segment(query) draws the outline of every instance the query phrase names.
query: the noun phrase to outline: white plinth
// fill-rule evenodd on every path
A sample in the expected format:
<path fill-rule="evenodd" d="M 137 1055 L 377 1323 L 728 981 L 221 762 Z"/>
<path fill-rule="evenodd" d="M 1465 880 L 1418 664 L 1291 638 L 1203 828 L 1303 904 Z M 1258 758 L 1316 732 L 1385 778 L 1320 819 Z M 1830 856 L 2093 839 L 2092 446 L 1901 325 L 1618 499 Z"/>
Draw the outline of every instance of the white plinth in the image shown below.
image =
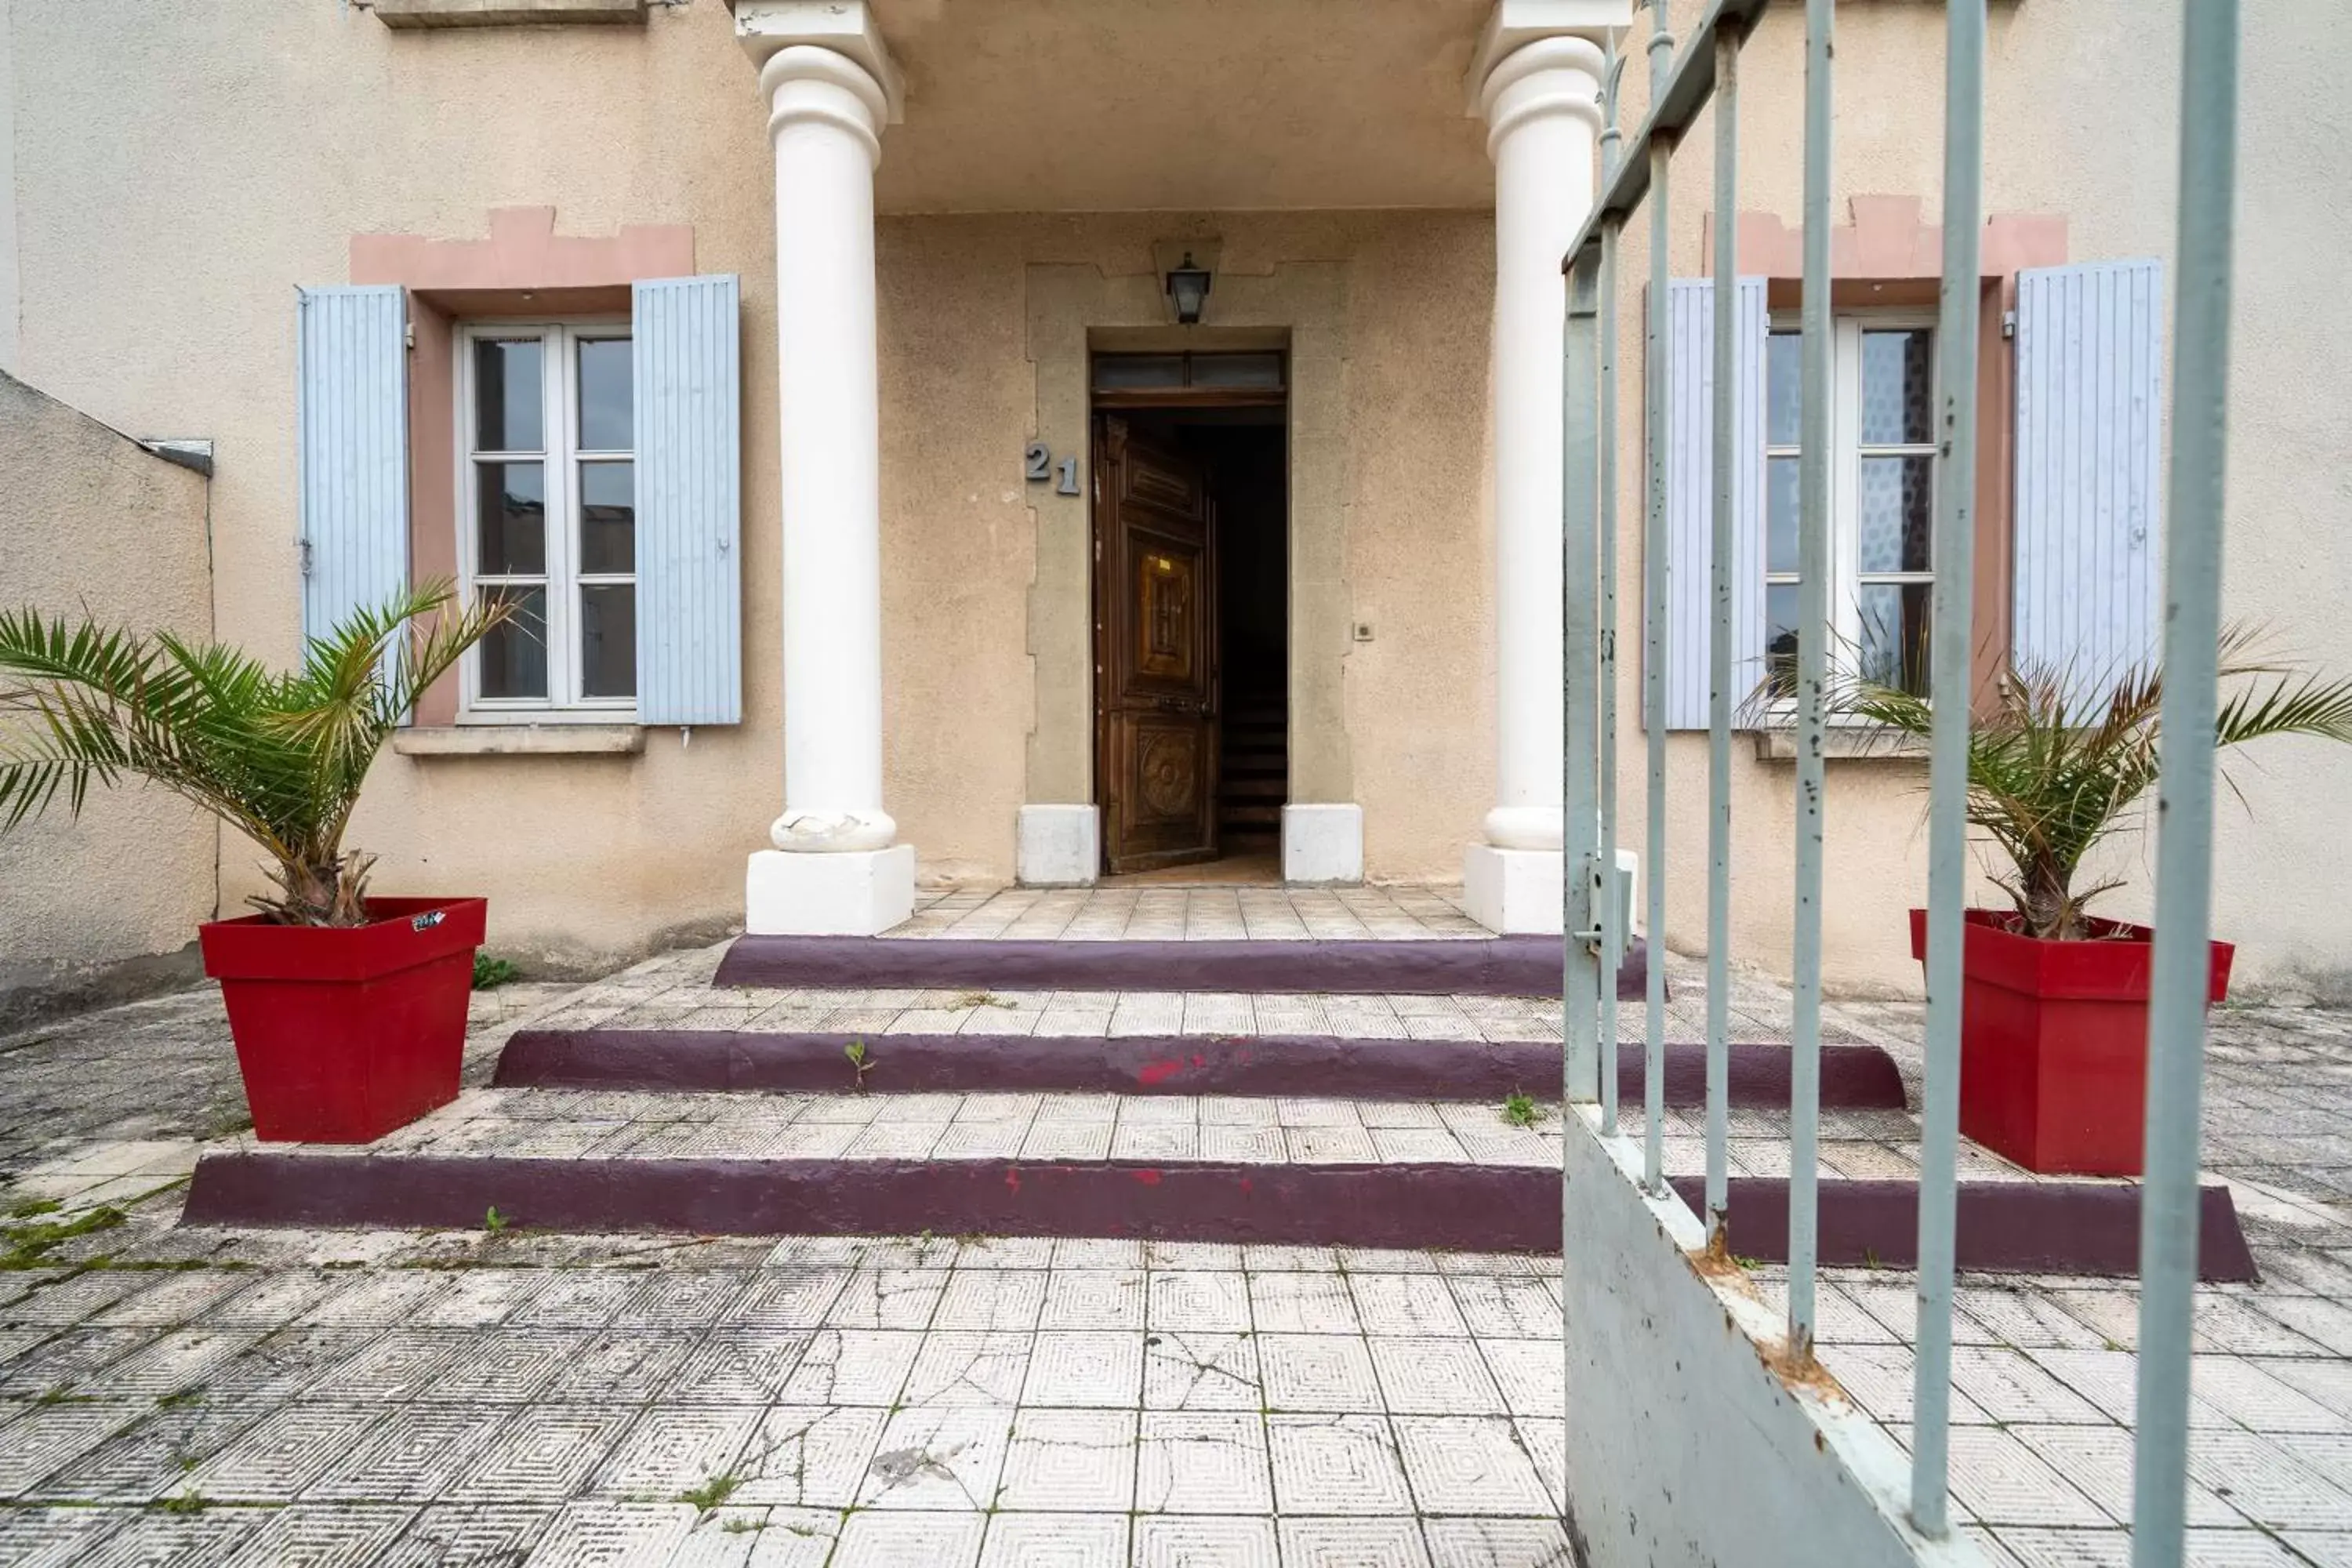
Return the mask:
<path fill-rule="evenodd" d="M 1281 816 L 1282 877 L 1286 883 L 1321 885 L 1361 883 L 1363 876 L 1363 822 L 1361 806 L 1352 804 L 1285 805 Z"/>
<path fill-rule="evenodd" d="M 792 853 L 767 849 L 751 854 L 747 873 L 746 931 L 754 935 L 877 935 L 906 921 L 912 912 L 916 861 L 913 846 L 902 844 L 880 850 L 832 853 Z"/>
<path fill-rule="evenodd" d="M 1562 931 L 1563 851 L 1500 849 L 1486 844 L 1472 844 L 1465 851 L 1465 903 L 1468 913 L 1481 924 L 1498 933 L 1559 934 Z"/>
<path fill-rule="evenodd" d="M 1098 880 L 1100 862 L 1099 810 L 1093 805 L 1024 805 L 1018 810 L 1016 831 L 1016 879 L 1020 885 L 1040 887 L 1088 886 Z"/>

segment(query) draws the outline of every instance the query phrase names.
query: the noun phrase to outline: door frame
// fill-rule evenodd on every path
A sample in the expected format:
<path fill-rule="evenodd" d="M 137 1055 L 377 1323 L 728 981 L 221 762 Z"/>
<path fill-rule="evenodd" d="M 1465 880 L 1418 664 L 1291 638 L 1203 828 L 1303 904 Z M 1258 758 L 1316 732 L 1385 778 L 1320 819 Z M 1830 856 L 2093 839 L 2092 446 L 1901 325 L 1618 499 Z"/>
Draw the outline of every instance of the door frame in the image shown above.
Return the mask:
<path fill-rule="evenodd" d="M 1283 384 L 1276 388 L 1192 386 L 1094 390 L 1093 361 L 1100 353 L 1135 351 L 1090 349 L 1087 356 L 1088 558 L 1090 757 L 1094 804 L 1100 816 L 1096 874 L 1108 877 L 1114 839 L 1112 797 L 1118 772 L 1113 765 L 1104 688 L 1110 666 L 1111 574 L 1105 570 L 1109 509 L 1116 502 L 1104 480 L 1107 417 L 1153 410 L 1279 408 L 1286 452 L 1284 509 L 1286 534 L 1292 523 L 1293 502 L 1288 449 L 1291 438 L 1291 353 L 1282 348 Z M 1224 852 L 1217 836 L 1218 756 L 1223 720 L 1222 605 L 1212 596 L 1210 647 L 1212 700 L 1219 726 L 1211 734 L 1209 779 L 1212 859 Z M 1211 595 L 1216 595 L 1219 516 L 1213 502 L 1207 508 L 1207 584 Z M 1218 349 L 1193 352 L 1265 353 L 1263 349 Z M 1295 637 L 1295 615 L 1286 597 L 1286 615 Z M 1167 864 L 1202 863 L 1195 858 L 1170 859 Z"/>

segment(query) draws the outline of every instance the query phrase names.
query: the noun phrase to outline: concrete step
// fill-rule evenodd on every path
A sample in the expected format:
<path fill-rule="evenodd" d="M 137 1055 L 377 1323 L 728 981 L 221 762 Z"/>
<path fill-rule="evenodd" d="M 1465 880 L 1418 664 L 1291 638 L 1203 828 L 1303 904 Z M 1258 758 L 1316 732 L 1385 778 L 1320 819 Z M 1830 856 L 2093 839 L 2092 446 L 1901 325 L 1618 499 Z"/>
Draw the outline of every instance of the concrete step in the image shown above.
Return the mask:
<path fill-rule="evenodd" d="M 746 935 L 736 940 L 717 970 L 716 984 L 742 987 L 983 987 L 1003 990 L 1221 992 L 1556 996 L 1562 994 L 1562 941 L 1544 936 L 1434 937 L 1412 940 L 1350 939 L 1130 941 L 971 939 L 950 937 L 825 937 Z M 1646 951 L 1637 938 L 1620 969 L 1619 998 L 1640 998 L 1646 984 Z"/>
<path fill-rule="evenodd" d="M 1436 1040 L 1306 1036 L 882 1034 L 700 1028 L 526 1028 L 510 1038 L 499 1058 L 493 1081 L 499 1087 L 755 1092 L 869 1092 L 1049 1090 L 1151 1095 L 1317 1096 L 1343 1089 L 1350 1098 L 1497 1103 L 1515 1092 L 1557 1100 L 1560 1069 L 1560 1046 L 1541 1040 Z M 1904 1109 L 1906 1093 L 1895 1063 L 1875 1045 L 1829 1045 L 1822 1051 L 1821 1103 L 1833 1109 Z M 1784 1044 L 1737 1043 L 1727 1057 L 1729 1104 L 1776 1109 L 1789 1104 L 1792 1055 Z M 1665 1049 L 1666 1103 L 1691 1108 L 1705 1103 L 1706 1049 L 1700 1044 L 1672 1044 Z M 1630 1107 L 1642 1094 L 1642 1048 L 1629 1044 L 1620 1051 L 1620 1093 Z M 862 1051 L 862 1074 L 845 1053 Z"/>

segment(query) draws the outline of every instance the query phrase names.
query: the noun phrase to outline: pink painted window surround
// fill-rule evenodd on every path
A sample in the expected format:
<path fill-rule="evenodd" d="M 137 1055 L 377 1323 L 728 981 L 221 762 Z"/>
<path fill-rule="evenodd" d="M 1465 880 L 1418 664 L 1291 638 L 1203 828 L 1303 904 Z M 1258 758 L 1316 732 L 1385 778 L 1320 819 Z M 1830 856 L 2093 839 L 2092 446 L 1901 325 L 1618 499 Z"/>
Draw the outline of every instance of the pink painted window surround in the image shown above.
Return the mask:
<path fill-rule="evenodd" d="M 695 272 L 694 231 L 690 225 L 626 226 L 608 237 L 558 236 L 552 206 L 493 209 L 487 238 L 448 239 L 403 234 L 354 235 L 350 241 L 351 282 L 398 286 L 407 290 L 413 344 L 409 376 L 411 578 L 417 582 L 458 576 L 455 346 L 457 326 L 468 321 L 586 316 L 627 317 L 634 284 L 644 279 L 688 277 Z M 458 683 L 453 675 L 428 692 L 416 711 L 420 725 L 448 725 L 458 719 Z"/>

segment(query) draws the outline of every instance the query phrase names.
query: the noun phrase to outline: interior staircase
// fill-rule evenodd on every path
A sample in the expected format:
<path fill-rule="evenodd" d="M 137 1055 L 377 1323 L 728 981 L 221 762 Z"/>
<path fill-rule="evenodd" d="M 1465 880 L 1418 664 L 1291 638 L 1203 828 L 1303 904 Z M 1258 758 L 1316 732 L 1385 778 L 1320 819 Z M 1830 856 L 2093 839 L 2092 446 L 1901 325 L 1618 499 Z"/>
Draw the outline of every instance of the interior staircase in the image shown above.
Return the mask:
<path fill-rule="evenodd" d="M 1228 692 L 1221 722 L 1221 763 L 1218 805 L 1220 851 L 1228 858 L 1279 854 L 1281 808 L 1287 797 L 1286 709 L 1284 694 L 1277 691 L 1255 693 Z"/>

